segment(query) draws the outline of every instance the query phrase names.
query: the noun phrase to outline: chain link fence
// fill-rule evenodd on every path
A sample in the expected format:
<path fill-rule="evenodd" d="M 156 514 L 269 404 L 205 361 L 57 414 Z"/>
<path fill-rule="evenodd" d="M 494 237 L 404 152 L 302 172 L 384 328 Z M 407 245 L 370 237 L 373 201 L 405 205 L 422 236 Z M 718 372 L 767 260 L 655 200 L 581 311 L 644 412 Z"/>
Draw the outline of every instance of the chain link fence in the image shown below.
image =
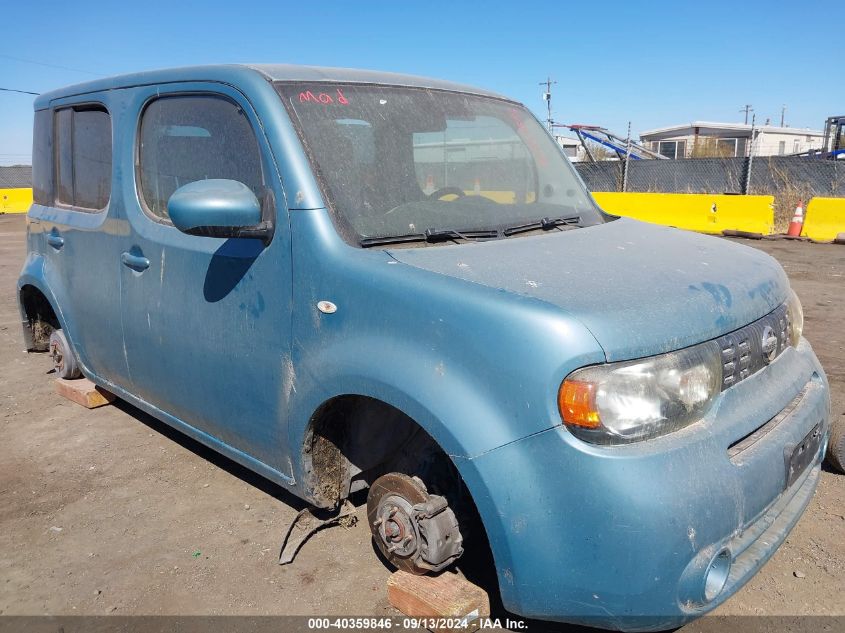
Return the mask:
<path fill-rule="evenodd" d="M 845 197 L 845 162 L 784 156 L 745 158 L 694 158 L 674 160 L 629 160 L 626 167 L 625 161 L 582 162 L 574 164 L 590 191 L 660 192 L 665 193 L 715 193 L 771 195 L 775 197 L 775 222 L 781 227 L 788 222 L 797 204 L 814 196 L 833 197 Z"/>

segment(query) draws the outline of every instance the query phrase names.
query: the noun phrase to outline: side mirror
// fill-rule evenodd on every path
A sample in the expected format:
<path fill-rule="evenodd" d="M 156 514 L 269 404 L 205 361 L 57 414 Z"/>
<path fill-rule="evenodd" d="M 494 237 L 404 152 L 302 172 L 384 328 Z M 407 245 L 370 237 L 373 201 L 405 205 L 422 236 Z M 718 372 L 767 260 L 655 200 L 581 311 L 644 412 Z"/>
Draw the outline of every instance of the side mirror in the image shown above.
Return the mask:
<path fill-rule="evenodd" d="M 272 225 L 262 221 L 261 204 L 251 189 L 242 183 L 234 180 L 220 179 L 208 179 L 193 182 L 178 188 L 168 200 L 168 213 L 174 225 L 181 231 L 188 234 L 212 237 L 237 238 L 261 238 L 268 242 L 272 234 Z"/>

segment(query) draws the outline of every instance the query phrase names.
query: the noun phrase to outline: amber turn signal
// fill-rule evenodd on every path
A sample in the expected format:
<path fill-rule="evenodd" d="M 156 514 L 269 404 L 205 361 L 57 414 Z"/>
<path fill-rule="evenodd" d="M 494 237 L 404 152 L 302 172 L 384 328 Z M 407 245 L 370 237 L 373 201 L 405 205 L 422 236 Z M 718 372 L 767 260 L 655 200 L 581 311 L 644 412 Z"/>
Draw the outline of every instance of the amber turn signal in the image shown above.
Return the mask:
<path fill-rule="evenodd" d="M 561 385 L 558 396 L 559 411 L 565 424 L 593 429 L 601 427 L 601 420 L 595 404 L 595 384 L 574 380 L 565 380 Z"/>

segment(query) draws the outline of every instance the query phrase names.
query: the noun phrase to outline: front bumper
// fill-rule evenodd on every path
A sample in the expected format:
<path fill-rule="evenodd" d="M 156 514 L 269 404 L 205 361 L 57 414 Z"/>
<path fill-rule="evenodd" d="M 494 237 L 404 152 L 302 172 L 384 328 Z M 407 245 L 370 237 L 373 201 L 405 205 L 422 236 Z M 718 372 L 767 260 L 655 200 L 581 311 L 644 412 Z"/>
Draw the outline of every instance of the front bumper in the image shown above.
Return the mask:
<path fill-rule="evenodd" d="M 829 394 L 826 378 L 809 344 L 803 340 L 797 348 L 789 348 L 770 366 L 724 392 L 708 417 L 692 426 L 654 440 L 624 446 L 602 447 L 580 442 L 560 426 L 507 445 L 476 458 L 457 462 L 484 521 L 496 562 L 503 603 L 507 609 L 522 616 L 612 628 L 648 630 L 671 628 L 715 608 L 741 587 L 774 552 L 803 513 L 817 485 L 829 429 Z M 787 458 L 817 424 L 823 437 L 808 466 L 788 487 Z M 705 598 L 705 573 L 713 558 L 727 551 L 732 563 L 722 590 Z M 729 450 L 787 408 L 788 414 L 739 453 Z"/>

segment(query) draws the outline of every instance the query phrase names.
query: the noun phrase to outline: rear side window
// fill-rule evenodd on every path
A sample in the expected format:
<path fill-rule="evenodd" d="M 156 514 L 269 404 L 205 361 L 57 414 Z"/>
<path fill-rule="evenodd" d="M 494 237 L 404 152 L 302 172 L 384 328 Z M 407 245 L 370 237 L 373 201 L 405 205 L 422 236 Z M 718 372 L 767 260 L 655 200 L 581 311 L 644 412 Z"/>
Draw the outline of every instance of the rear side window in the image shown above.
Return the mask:
<path fill-rule="evenodd" d="M 47 206 L 53 205 L 53 185 L 52 181 L 53 165 L 52 138 L 52 112 L 48 110 L 40 110 L 35 112 L 34 118 L 33 147 L 32 163 L 33 167 L 32 175 L 33 199 L 36 204 Z"/>
<path fill-rule="evenodd" d="M 54 125 L 54 146 L 57 202 L 84 211 L 99 211 L 106 207 L 110 197 L 112 166 L 112 141 L 110 115 L 100 106 L 81 106 L 60 109 L 55 112 Z"/>
<path fill-rule="evenodd" d="M 224 97 L 209 95 L 192 95 L 160 98 L 150 103 L 143 112 L 140 125 L 138 157 L 141 199 L 149 212 L 159 218 L 168 218 L 167 203 L 170 197 L 179 187 L 192 182 L 205 179 L 229 179 L 238 181 L 250 187 L 259 198 L 263 195 L 263 180 L 259 147 L 249 119 L 238 105 Z"/>

